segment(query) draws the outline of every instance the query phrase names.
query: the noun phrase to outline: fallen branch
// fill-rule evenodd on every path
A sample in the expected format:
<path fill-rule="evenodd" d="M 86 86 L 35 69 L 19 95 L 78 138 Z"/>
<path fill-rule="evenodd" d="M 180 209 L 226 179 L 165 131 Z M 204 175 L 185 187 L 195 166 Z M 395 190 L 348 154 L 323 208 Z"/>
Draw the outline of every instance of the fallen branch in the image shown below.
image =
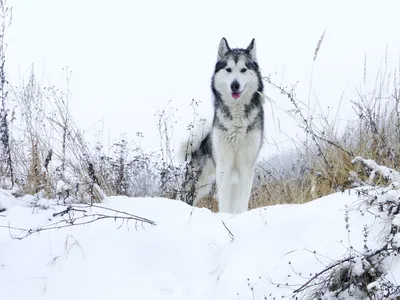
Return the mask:
<path fill-rule="evenodd" d="M 151 225 L 157 225 L 154 221 L 144 218 L 128 213 L 112 209 L 99 206 L 90 206 L 102 209 L 112 211 L 116 214 L 114 215 L 109 215 L 101 213 L 94 213 L 88 214 L 86 210 L 82 209 L 72 206 L 68 206 L 67 208 L 57 213 L 53 213 L 53 217 L 63 217 L 62 220 L 49 224 L 39 227 L 27 229 L 28 228 L 20 228 L 11 226 L 10 223 L 6 226 L 0 226 L 0 228 L 8 228 L 10 231 L 10 236 L 15 239 L 21 240 L 35 233 L 38 233 L 42 231 L 56 230 L 73 226 L 78 226 L 85 225 L 101 220 L 107 219 L 122 220 L 123 222 L 134 221 L 135 223 L 135 228 L 137 228 L 137 224 L 141 223 L 143 227 L 143 222 Z M 16 236 L 11 233 L 11 230 L 19 230 L 25 234 L 21 236 Z M 75 218 L 74 212 L 78 212 L 84 214 Z M 64 217 L 64 216 L 68 215 L 68 217 Z M 88 220 L 88 218 L 92 218 Z"/>

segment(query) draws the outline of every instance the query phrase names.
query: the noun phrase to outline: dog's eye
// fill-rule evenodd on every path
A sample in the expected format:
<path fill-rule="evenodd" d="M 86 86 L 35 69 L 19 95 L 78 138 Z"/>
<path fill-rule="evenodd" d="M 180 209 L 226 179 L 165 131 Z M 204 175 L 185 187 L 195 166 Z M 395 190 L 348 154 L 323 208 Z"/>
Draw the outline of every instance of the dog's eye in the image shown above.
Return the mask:
<path fill-rule="evenodd" d="M 226 70 L 229 74 L 232 70 L 231 68 L 227 68 Z"/>
<path fill-rule="evenodd" d="M 244 73 L 248 70 L 246 68 L 242 68 L 241 71 L 241 73 Z"/>

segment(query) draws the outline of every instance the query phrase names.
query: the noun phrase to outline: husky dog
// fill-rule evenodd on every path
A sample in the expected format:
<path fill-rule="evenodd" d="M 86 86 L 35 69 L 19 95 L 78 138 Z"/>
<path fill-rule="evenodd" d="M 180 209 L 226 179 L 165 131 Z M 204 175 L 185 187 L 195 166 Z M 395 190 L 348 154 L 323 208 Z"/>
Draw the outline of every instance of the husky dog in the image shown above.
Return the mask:
<path fill-rule="evenodd" d="M 255 164 L 262 146 L 264 126 L 263 95 L 263 83 L 256 56 L 255 40 L 253 39 L 246 49 L 237 48 L 231 50 L 226 39 L 222 38 L 219 46 L 217 59 L 211 85 L 214 107 L 214 114 L 211 128 L 195 135 L 193 140 L 186 141 L 182 146 L 181 151 L 185 151 L 188 164 L 184 188 L 187 193 L 186 200 L 195 206 L 201 197 L 205 195 L 210 189 L 210 178 L 215 181 L 219 211 L 233 214 L 247 211 L 252 187 Z"/>

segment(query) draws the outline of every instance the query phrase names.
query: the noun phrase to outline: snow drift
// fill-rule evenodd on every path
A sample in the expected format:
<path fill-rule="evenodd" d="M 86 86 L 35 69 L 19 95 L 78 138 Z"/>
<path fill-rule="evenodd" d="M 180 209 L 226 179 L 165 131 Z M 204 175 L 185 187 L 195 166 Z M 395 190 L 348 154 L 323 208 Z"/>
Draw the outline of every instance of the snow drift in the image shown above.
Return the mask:
<path fill-rule="evenodd" d="M 302 205 L 280 205 L 256 209 L 237 215 L 214 213 L 204 208 L 194 208 L 182 202 L 160 198 L 109 197 L 99 206 L 59 204 L 54 200 L 36 200 L 32 195 L 17 199 L 6 191 L 0 190 L 0 203 L 8 209 L 0 214 L 0 299 L 99 299 L 270 299 L 293 295 L 295 291 L 332 263 L 351 253 L 361 253 L 378 249 L 386 241 L 387 223 L 379 220 L 371 208 L 361 198 L 363 191 L 359 189 L 338 193 Z M 389 279 L 393 282 L 400 279 L 400 269 L 396 261 L 391 260 Z M 371 282 L 370 290 L 379 288 L 379 282 Z M 128 216 L 139 216 L 146 219 L 137 219 Z M 391 189 L 390 193 L 398 194 L 397 190 Z"/>

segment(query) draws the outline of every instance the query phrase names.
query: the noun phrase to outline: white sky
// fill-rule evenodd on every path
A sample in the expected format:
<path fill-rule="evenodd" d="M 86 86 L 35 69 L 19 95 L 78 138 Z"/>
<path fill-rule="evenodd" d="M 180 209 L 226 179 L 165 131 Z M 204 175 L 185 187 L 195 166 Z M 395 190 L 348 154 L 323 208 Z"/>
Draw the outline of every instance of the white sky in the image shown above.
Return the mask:
<path fill-rule="evenodd" d="M 178 124 L 174 136 L 176 144 L 185 134 L 185 127 L 192 119 L 190 104 L 191 99 L 203 101 L 199 110 L 201 117 L 210 117 L 212 108 L 210 82 L 217 54 L 218 43 L 223 36 L 227 38 L 231 47 L 246 47 L 254 36 L 256 40 L 258 59 L 264 76 L 276 73 L 278 83 L 290 85 L 299 81 L 297 95 L 307 102 L 314 49 L 323 31 L 327 30 L 314 69 L 312 95 L 317 96 L 321 106 L 337 108 L 341 94 L 345 91 L 341 116 L 348 119 L 350 112 L 350 100 L 355 99 L 355 87 L 363 81 L 364 54 L 367 58 L 367 70 L 371 84 L 388 46 L 388 63 L 391 68 L 399 67 L 400 42 L 398 31 L 398 16 L 400 1 L 307 1 L 265 1 L 169 1 L 34 0 L 8 0 L 13 9 L 13 21 L 8 31 L 7 69 L 13 84 L 17 85 L 29 76 L 30 67 L 34 62 L 39 80 L 62 87 L 64 67 L 68 66 L 72 73 L 70 87 L 72 94 L 70 105 L 76 122 L 84 130 L 89 141 L 101 141 L 107 145 L 124 133 L 133 141 L 138 130 L 144 134 L 143 146 L 147 149 L 156 149 L 158 145 L 154 114 L 158 108 L 164 108 L 171 99 L 171 106 L 177 109 Z M 266 94 L 274 99 L 276 105 L 266 104 L 266 145 L 263 153 L 268 155 L 276 153 L 275 141 L 281 149 L 291 146 L 286 137 L 278 132 L 277 118 L 284 133 L 294 138 L 297 125 L 281 110 L 292 108 L 288 100 L 266 86 Z M 104 129 L 102 136 L 97 132 Z"/>

